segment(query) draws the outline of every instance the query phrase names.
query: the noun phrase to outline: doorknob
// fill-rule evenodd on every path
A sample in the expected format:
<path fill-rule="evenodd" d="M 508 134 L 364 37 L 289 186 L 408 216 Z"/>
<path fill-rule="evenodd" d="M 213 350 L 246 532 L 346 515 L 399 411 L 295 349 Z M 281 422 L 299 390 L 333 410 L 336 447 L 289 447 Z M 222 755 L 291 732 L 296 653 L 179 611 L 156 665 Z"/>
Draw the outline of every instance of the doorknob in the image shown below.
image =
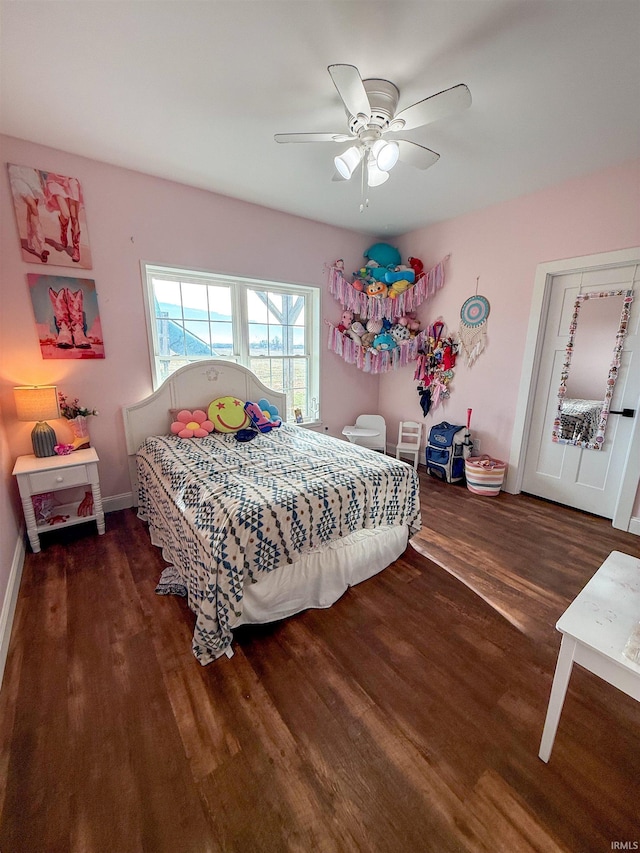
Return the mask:
<path fill-rule="evenodd" d="M 635 410 L 630 408 L 624 408 L 621 410 L 609 410 L 609 414 L 618 414 L 628 418 L 633 418 L 635 415 Z"/>

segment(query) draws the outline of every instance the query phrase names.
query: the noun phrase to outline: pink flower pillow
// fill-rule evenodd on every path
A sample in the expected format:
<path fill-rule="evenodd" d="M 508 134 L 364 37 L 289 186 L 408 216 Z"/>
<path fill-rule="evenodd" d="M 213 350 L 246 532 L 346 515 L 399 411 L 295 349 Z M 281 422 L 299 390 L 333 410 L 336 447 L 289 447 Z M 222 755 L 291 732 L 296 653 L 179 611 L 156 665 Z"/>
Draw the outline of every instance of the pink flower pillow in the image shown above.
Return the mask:
<path fill-rule="evenodd" d="M 171 432 L 183 438 L 204 437 L 214 430 L 214 424 L 207 418 L 207 414 L 201 410 L 195 410 L 192 412 L 188 410 L 182 410 L 177 413 L 176 420 L 171 425 Z"/>

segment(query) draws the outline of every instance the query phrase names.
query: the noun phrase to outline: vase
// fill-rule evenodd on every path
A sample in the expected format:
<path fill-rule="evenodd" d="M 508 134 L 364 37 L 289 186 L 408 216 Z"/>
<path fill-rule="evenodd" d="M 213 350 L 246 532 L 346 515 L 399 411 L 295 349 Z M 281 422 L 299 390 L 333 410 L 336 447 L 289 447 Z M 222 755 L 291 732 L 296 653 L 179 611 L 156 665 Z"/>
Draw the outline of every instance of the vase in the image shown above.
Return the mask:
<path fill-rule="evenodd" d="M 69 424 L 73 434 L 73 439 L 72 444 L 75 449 L 90 447 L 90 438 L 88 428 L 88 418 L 85 416 L 78 416 L 72 419 L 69 419 Z"/>

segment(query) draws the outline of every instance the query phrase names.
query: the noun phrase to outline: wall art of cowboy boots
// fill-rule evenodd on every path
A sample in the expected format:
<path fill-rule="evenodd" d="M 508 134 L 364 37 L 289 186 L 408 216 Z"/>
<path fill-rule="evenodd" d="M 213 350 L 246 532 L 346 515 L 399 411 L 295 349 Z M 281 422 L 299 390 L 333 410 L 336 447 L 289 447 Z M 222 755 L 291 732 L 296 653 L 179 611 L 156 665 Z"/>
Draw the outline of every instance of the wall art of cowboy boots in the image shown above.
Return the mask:
<path fill-rule="evenodd" d="M 73 262 L 80 262 L 80 228 L 79 224 L 76 220 L 72 220 L 71 227 L 71 231 L 73 247 L 73 250 L 71 258 Z"/>
<path fill-rule="evenodd" d="M 68 240 L 67 231 L 69 223 L 69 217 L 65 218 L 61 215 L 57 218 L 59 218 L 60 231 L 60 242 L 62 247 L 65 248 L 68 246 Z"/>
<path fill-rule="evenodd" d="M 71 321 L 66 297 L 67 289 L 63 288 L 57 292 L 49 287 L 49 295 L 53 308 L 55 325 L 57 334 L 56 347 L 67 349 L 74 347 L 74 343 L 71 330 Z"/>
<path fill-rule="evenodd" d="M 83 307 L 83 293 L 81 289 L 74 292 L 67 288 L 66 291 L 66 300 L 68 306 L 72 337 L 75 347 L 82 349 L 86 349 L 91 347 L 91 342 L 85 335 L 86 323 Z"/>

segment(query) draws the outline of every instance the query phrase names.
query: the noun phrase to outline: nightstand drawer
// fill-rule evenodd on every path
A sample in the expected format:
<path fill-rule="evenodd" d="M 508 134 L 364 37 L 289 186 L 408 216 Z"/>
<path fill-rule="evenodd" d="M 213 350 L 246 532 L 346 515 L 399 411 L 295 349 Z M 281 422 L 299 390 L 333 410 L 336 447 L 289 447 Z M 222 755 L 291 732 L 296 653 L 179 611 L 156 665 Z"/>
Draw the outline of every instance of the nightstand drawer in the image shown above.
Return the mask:
<path fill-rule="evenodd" d="M 29 481 L 31 493 L 36 494 L 87 484 L 89 480 L 87 468 L 83 465 L 66 468 L 60 468 L 50 471 L 36 472 L 29 475 Z"/>

